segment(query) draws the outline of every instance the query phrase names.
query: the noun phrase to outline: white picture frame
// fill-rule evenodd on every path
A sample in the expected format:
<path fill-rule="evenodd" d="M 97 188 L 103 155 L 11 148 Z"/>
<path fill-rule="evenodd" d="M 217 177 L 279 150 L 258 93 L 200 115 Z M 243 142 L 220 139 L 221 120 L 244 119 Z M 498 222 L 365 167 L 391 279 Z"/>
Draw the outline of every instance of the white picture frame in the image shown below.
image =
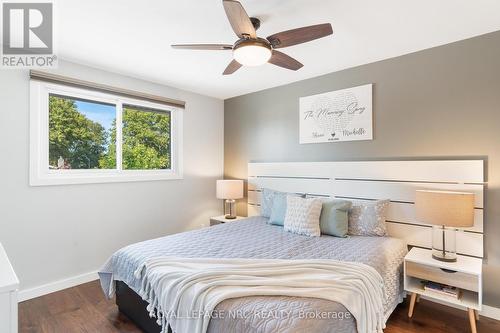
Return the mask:
<path fill-rule="evenodd" d="M 300 144 L 369 140 L 373 140 L 373 107 L 372 102 L 373 84 L 367 84 L 365 85 L 329 92 L 300 98 L 299 118 L 300 136 Z"/>

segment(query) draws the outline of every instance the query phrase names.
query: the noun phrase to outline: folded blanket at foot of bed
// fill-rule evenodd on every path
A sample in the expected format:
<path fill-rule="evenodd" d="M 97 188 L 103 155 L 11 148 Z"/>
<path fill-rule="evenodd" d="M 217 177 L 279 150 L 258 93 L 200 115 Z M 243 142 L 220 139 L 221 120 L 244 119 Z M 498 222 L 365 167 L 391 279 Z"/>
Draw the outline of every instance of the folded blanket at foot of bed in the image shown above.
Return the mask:
<path fill-rule="evenodd" d="M 249 296 L 272 296 L 276 295 L 319 298 L 340 303 L 356 318 L 357 333 L 366 333 L 381 332 L 384 327 L 384 290 L 382 277 L 376 270 L 366 264 L 327 259 L 290 260 L 280 259 L 230 259 L 158 257 L 148 260 L 136 270 L 136 277 L 140 279 L 142 287 L 139 293 L 149 304 L 150 315 L 155 316 L 165 331 L 168 323 L 175 333 L 194 332 L 205 333 L 214 310 L 217 304 L 227 299 Z"/>

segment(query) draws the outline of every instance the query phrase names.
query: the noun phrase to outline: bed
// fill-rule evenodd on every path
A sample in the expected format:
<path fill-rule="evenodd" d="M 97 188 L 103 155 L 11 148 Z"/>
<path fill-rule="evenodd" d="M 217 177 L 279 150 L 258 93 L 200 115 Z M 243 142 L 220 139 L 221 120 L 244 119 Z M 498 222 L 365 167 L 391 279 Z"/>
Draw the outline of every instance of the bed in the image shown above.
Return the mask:
<path fill-rule="evenodd" d="M 193 258 L 247 258 L 278 259 L 332 259 L 364 263 L 374 268 L 383 277 L 385 294 L 384 305 L 386 320 L 403 297 L 402 279 L 403 259 L 407 251 L 406 243 L 400 239 L 388 237 L 370 237 L 354 236 L 343 238 L 328 236 L 310 237 L 293 234 L 285 231 L 282 227 L 269 225 L 266 218 L 256 216 L 233 222 L 188 232 L 181 233 L 130 245 L 116 252 L 108 261 L 99 273 L 104 292 L 109 296 L 113 295 L 116 286 L 117 303 L 120 309 L 148 333 L 160 331 L 154 320 L 148 317 L 145 309 L 147 305 L 137 294 L 140 289 L 140 282 L 133 273 L 145 261 L 150 258 L 165 256 L 173 256 Z M 216 313 L 240 313 L 245 315 L 211 319 L 208 332 L 294 332 L 301 331 L 328 332 L 334 327 L 336 332 L 356 332 L 355 320 L 342 304 L 321 299 L 275 296 L 254 296 L 225 300 L 216 307 Z M 305 318 L 304 313 L 315 314 Z M 326 318 L 318 320 L 318 315 Z"/>
<path fill-rule="evenodd" d="M 376 270 L 383 279 L 384 298 L 383 305 L 386 320 L 403 297 L 402 273 L 403 261 L 408 246 L 431 248 L 432 228 L 415 219 L 414 196 L 417 189 L 425 189 L 461 191 L 476 193 L 475 225 L 457 236 L 457 250 L 460 254 L 483 257 L 483 246 L 484 164 L 482 160 L 411 160 L 405 161 L 248 163 L 248 218 L 239 221 L 164 237 L 131 245 L 116 252 L 108 261 L 99 273 L 103 289 L 109 297 L 115 293 L 118 307 L 147 333 L 160 332 L 160 328 L 145 309 L 148 304 L 140 296 L 140 282 L 134 273 L 143 263 L 152 258 L 168 256 L 187 258 L 319 259 L 331 259 L 365 264 Z M 326 197 L 365 201 L 390 198 L 386 221 L 389 237 L 352 236 L 341 238 L 323 235 L 319 237 L 308 237 L 286 232 L 283 227 L 270 225 L 260 212 L 263 188 L 292 193 L 306 193 L 310 196 Z M 245 315 L 236 317 L 212 318 L 209 323 L 208 332 L 295 332 L 299 331 L 320 332 L 356 332 L 356 321 L 342 304 L 317 298 L 277 296 L 253 296 L 228 299 L 219 303 L 215 310 L 220 313 L 240 313 Z M 323 318 L 300 316 L 305 313 L 314 314 L 328 314 Z M 339 316 L 329 316 L 335 312 Z"/>

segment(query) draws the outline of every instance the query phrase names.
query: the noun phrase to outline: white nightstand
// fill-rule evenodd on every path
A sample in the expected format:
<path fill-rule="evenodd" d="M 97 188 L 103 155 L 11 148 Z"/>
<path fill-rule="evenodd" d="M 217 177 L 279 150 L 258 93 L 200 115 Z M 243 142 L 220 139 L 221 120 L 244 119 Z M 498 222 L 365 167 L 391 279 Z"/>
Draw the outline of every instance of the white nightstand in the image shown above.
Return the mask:
<path fill-rule="evenodd" d="M 404 287 L 407 292 L 411 293 L 411 298 L 408 316 L 412 318 L 415 303 L 421 295 L 431 300 L 435 300 L 441 303 L 464 307 L 467 309 L 472 332 L 476 333 L 476 322 L 479 318 L 478 313 L 482 308 L 482 259 L 458 255 L 457 262 L 444 262 L 433 259 L 431 250 L 423 249 L 414 247 L 405 257 L 404 266 Z M 454 299 L 448 296 L 442 296 L 438 294 L 424 290 L 423 280 L 444 284 L 456 287 L 461 290 L 461 295 L 458 299 Z"/>
<path fill-rule="evenodd" d="M 224 215 L 220 216 L 212 217 L 210 219 L 210 226 L 213 226 L 219 224 L 228 223 L 238 221 L 242 219 L 244 219 L 244 217 L 238 216 L 234 219 L 226 219 Z"/>

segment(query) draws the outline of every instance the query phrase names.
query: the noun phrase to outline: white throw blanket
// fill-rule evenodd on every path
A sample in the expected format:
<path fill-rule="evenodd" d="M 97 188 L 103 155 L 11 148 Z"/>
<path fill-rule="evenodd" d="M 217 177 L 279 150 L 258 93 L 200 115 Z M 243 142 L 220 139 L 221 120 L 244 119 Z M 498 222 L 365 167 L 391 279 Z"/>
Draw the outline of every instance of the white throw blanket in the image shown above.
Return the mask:
<path fill-rule="evenodd" d="M 206 333 L 210 319 L 210 315 L 218 304 L 226 299 L 249 296 L 262 296 L 273 295 L 307 297 L 324 299 L 341 303 L 356 319 L 358 333 L 366 333 L 381 332 L 385 326 L 383 305 L 384 295 L 382 278 L 376 270 L 364 264 L 325 259 L 297 260 L 262 259 L 221 259 L 201 258 L 197 259 L 166 257 L 149 259 L 135 273 L 137 278 L 141 278 L 142 288 L 139 294 L 149 303 L 148 310 L 151 316 L 156 316 L 165 333 L 168 323 L 175 333 Z"/>

